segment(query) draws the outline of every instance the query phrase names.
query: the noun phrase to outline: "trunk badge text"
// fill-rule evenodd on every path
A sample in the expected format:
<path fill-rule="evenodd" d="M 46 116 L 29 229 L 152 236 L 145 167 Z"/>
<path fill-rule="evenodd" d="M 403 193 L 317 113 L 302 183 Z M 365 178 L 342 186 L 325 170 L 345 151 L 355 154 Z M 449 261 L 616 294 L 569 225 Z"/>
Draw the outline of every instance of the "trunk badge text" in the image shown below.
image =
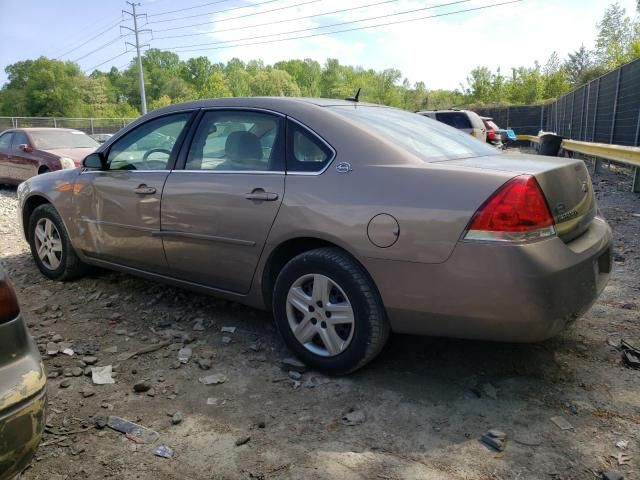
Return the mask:
<path fill-rule="evenodd" d="M 339 173 L 348 173 L 352 171 L 352 168 L 350 163 L 346 162 L 341 162 L 336 165 L 336 171 Z"/>

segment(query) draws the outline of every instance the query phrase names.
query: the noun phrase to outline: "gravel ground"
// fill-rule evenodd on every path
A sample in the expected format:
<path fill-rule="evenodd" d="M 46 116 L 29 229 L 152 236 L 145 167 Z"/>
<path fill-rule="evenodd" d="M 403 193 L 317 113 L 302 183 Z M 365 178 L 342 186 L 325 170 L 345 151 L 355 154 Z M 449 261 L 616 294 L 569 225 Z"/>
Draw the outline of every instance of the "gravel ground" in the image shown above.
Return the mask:
<path fill-rule="evenodd" d="M 47 342 L 69 343 L 76 355 L 44 355 L 49 379 L 48 431 L 69 435 L 46 434 L 32 465 L 24 474 L 23 479 L 276 479 L 360 478 L 365 479 L 600 479 L 599 472 L 615 468 L 629 479 L 640 478 L 640 393 L 638 389 L 639 371 L 624 366 L 614 344 L 619 338 L 640 341 L 640 197 L 630 192 L 630 176 L 608 170 L 594 178 L 601 208 L 615 230 L 615 263 L 612 281 L 591 311 L 560 337 L 537 345 L 517 345 L 402 336 L 393 336 L 388 347 L 374 363 L 349 377 L 331 378 L 305 371 L 299 380 L 291 379 L 279 362 L 288 355 L 267 313 L 114 272 L 96 271 L 80 281 L 64 284 L 46 280 L 36 269 L 15 222 L 17 203 L 15 189 L 0 186 L 0 260 L 12 275 L 28 324 L 44 354 Z M 172 448 L 173 458 L 154 457 L 152 445 L 135 443 L 114 430 L 93 428 L 95 415 L 116 415 L 160 433 L 157 444 Z M 83 370 L 95 360 L 98 366 L 113 365 L 115 384 L 95 386 Z M 491 427 L 507 432 L 506 448 L 501 454 L 482 445 L 478 438 Z M 123 355 L 163 341 L 167 347 L 126 360 Z M 225 375 L 225 383 L 204 386 L 198 378 L 214 374 Z M 185 346 L 193 352 L 187 363 L 178 362 L 179 350 Z M 562 431 L 550 418 L 563 417 L 573 427 Z M 222 327 L 236 327 L 235 333 L 222 332 Z M 135 384 L 150 391 L 135 393 Z"/>

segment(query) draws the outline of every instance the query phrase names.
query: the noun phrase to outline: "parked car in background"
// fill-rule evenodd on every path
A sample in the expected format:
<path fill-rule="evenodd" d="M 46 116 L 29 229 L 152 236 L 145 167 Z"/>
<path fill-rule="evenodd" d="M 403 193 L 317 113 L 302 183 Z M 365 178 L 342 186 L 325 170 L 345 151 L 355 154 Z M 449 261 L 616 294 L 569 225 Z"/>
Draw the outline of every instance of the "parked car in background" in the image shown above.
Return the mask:
<path fill-rule="evenodd" d="M 362 366 L 379 354 L 391 332 L 510 341 L 538 341 L 559 333 L 589 308 L 609 281 L 612 232 L 598 211 L 589 174 L 583 160 L 504 154 L 464 133 L 429 118 L 393 108 L 351 101 L 262 97 L 214 99 L 178 104 L 153 111 L 124 128 L 84 160 L 84 169 L 66 170 L 32 178 L 18 186 L 19 220 L 38 269 L 50 279 L 67 280 L 83 275 L 88 264 L 110 268 L 209 293 L 273 312 L 278 329 L 288 346 L 310 367 L 332 373 L 346 373 Z"/>
<path fill-rule="evenodd" d="M 499 148 L 505 148 L 517 140 L 515 132 L 511 129 L 503 129 L 499 127 L 491 117 L 481 117 L 487 129 L 487 142 Z"/>
<path fill-rule="evenodd" d="M 485 125 L 479 115 L 472 111 L 451 109 L 452 110 L 420 111 L 416 113 L 429 117 L 470 134 L 482 142 L 486 141 L 487 134 Z"/>
<path fill-rule="evenodd" d="M 46 391 L 45 386 L 46 379 L 40 355 L 37 346 L 29 334 L 24 320 L 21 315 L 16 295 L 5 271 L 0 265 L 0 480 L 10 480 L 20 474 L 29 464 L 40 442 L 45 426 Z"/>
<path fill-rule="evenodd" d="M 78 167 L 83 159 L 97 148 L 99 144 L 85 133 L 77 130 L 57 128 L 25 128 L 6 130 L 0 134 L 0 183 L 17 184 L 33 176 L 62 169 L 72 169 Z"/>
<path fill-rule="evenodd" d="M 101 133 L 99 134 L 93 134 L 89 136 L 99 143 L 103 143 L 113 136 L 113 134 Z"/>

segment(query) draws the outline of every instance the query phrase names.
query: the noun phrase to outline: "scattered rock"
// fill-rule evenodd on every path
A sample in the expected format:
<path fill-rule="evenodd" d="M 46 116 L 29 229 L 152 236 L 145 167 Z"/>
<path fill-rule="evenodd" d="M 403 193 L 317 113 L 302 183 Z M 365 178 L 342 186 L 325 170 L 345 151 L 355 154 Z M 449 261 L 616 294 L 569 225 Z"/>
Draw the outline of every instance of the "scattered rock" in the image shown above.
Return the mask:
<path fill-rule="evenodd" d="M 191 348 L 186 347 L 181 349 L 180 349 L 178 353 L 178 359 L 180 363 L 185 364 L 189 362 L 190 358 L 191 358 L 192 352 Z"/>
<path fill-rule="evenodd" d="M 60 382 L 59 387 L 62 388 L 67 388 L 71 385 L 71 381 L 68 379 L 64 379 Z"/>
<path fill-rule="evenodd" d="M 148 392 L 151 388 L 151 385 L 149 381 L 145 380 L 135 383 L 133 388 L 135 392 L 140 393 Z"/>
<path fill-rule="evenodd" d="M 118 347 L 116 346 L 112 346 L 104 349 L 104 352 L 107 353 L 117 353 L 118 351 Z"/>
<path fill-rule="evenodd" d="M 155 455 L 162 458 L 170 458 L 173 456 L 173 452 L 171 448 L 167 446 L 161 445 L 156 447 L 155 447 L 153 451 L 154 455 Z"/>
<path fill-rule="evenodd" d="M 57 355 L 59 351 L 59 347 L 56 343 L 50 342 L 46 344 L 46 351 L 47 355 L 52 356 Z"/>
<path fill-rule="evenodd" d="M 629 441 L 621 440 L 617 442 L 616 442 L 615 446 L 620 449 L 624 450 L 628 447 L 629 443 Z"/>
<path fill-rule="evenodd" d="M 341 421 L 344 425 L 353 426 L 359 425 L 365 422 L 366 418 L 365 412 L 360 410 L 351 409 L 341 417 Z"/>
<path fill-rule="evenodd" d="M 146 393 L 147 396 L 151 397 L 155 397 L 156 393 L 154 388 L 150 388 Z"/>
<path fill-rule="evenodd" d="M 300 361 L 294 358 L 285 358 L 280 361 L 280 364 L 283 370 L 288 371 L 295 371 L 301 373 L 305 373 L 307 369 L 306 365 Z"/>
<path fill-rule="evenodd" d="M 108 422 L 108 417 L 105 415 L 95 415 L 93 418 L 94 424 L 98 429 L 102 429 L 106 427 Z"/>
<path fill-rule="evenodd" d="M 82 393 L 83 397 L 86 398 L 93 396 L 96 393 L 91 389 L 85 389 Z"/>
<path fill-rule="evenodd" d="M 232 342 L 232 338 L 228 336 L 223 336 L 222 339 L 222 343 L 225 344 L 230 344 Z"/>
<path fill-rule="evenodd" d="M 97 363 L 97 357 L 93 356 L 85 356 L 81 358 L 83 362 L 88 365 L 93 365 Z"/>
<path fill-rule="evenodd" d="M 620 473 L 616 471 L 604 471 L 606 472 L 602 472 L 602 476 L 601 479 L 604 480 L 624 480 L 624 476 Z"/>
<path fill-rule="evenodd" d="M 236 439 L 235 444 L 237 446 L 239 446 L 247 444 L 251 439 L 251 437 L 249 436 L 243 436 Z"/>
<path fill-rule="evenodd" d="M 73 367 L 71 372 L 74 377 L 78 377 L 83 375 L 83 369 L 79 367 Z"/>
<path fill-rule="evenodd" d="M 63 339 L 62 335 L 58 334 L 55 334 L 51 339 L 52 342 L 56 342 L 57 343 L 62 341 Z"/>
<path fill-rule="evenodd" d="M 192 329 L 194 331 L 203 331 L 206 329 L 201 321 L 197 321 L 193 324 Z"/>
<path fill-rule="evenodd" d="M 504 450 L 506 445 L 507 434 L 499 430 L 491 429 L 481 436 L 480 441 L 484 444 L 500 452 Z"/>
<path fill-rule="evenodd" d="M 224 333 L 230 333 L 232 334 L 236 332 L 237 327 L 231 326 L 225 326 L 221 328 L 221 332 Z"/>
<path fill-rule="evenodd" d="M 290 379 L 298 381 L 301 380 L 302 376 L 302 374 L 296 371 L 291 370 L 288 373 Z"/>
<path fill-rule="evenodd" d="M 629 310 L 635 310 L 637 309 L 637 305 L 634 303 L 626 303 L 622 305 L 622 309 Z"/>
<path fill-rule="evenodd" d="M 490 383 L 486 383 L 482 385 L 482 391 L 484 395 L 494 400 L 497 400 L 497 391 L 495 387 Z"/>
<path fill-rule="evenodd" d="M 622 356 L 624 363 L 628 366 L 632 368 L 640 368 L 640 357 L 634 353 L 628 350 L 624 350 L 626 351 L 623 351 Z"/>
<path fill-rule="evenodd" d="M 562 430 L 570 430 L 574 428 L 564 417 L 560 416 L 554 416 L 556 417 L 551 417 L 550 419 L 556 426 Z"/>
<path fill-rule="evenodd" d="M 223 374 L 214 374 L 203 377 L 200 377 L 199 380 L 202 383 L 206 385 L 216 384 L 220 384 L 225 382 L 228 378 Z"/>
<path fill-rule="evenodd" d="M 171 423 L 174 425 L 180 424 L 183 421 L 184 417 L 183 413 L 179 411 L 176 411 L 171 417 Z"/>
<path fill-rule="evenodd" d="M 107 384 L 111 384 L 116 383 L 112 377 L 113 373 L 113 368 L 111 364 L 106 366 L 98 367 L 91 367 L 92 378 L 92 382 L 98 385 Z"/>
<path fill-rule="evenodd" d="M 198 360 L 198 364 L 201 369 L 205 370 L 209 370 L 212 366 L 212 361 L 211 359 L 203 358 L 199 358 Z"/>

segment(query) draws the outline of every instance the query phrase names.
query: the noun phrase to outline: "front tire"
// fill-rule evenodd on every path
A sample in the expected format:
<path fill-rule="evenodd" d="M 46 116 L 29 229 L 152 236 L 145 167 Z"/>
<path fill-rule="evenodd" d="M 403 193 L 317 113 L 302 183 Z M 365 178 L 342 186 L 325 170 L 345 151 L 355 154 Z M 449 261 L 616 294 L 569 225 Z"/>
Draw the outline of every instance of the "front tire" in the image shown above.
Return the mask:
<path fill-rule="evenodd" d="M 50 204 L 43 204 L 36 208 L 30 217 L 28 230 L 31 253 L 38 268 L 47 278 L 64 281 L 78 278 L 85 274 L 88 267 L 79 259 L 72 246 L 62 220 L 55 208 Z"/>
<path fill-rule="evenodd" d="M 307 365 L 317 370 L 332 374 L 346 374 L 364 366 L 379 354 L 388 339 L 390 330 L 381 298 L 372 280 L 364 268 L 350 256 L 337 248 L 322 248 L 302 253 L 288 262 L 277 277 L 273 297 L 273 310 L 277 326 L 287 346 Z"/>

